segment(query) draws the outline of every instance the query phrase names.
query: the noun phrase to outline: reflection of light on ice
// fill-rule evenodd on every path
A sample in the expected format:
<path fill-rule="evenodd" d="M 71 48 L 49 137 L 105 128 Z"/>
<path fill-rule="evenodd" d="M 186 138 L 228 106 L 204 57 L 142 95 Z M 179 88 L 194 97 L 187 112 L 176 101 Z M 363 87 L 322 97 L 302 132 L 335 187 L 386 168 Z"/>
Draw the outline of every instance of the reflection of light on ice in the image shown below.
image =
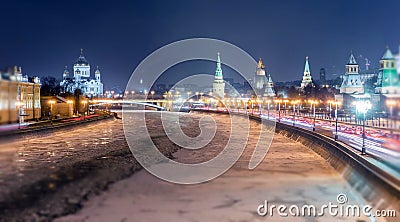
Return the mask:
<path fill-rule="evenodd" d="M 229 170 L 219 178 L 206 183 L 188 186 L 174 184 L 160 180 L 143 170 L 139 171 L 129 178 L 115 183 L 106 191 L 89 199 L 84 205 L 83 209 L 75 214 L 67 216 L 59 221 L 81 221 L 90 216 L 90 220 L 97 221 L 103 220 L 108 221 L 120 220 L 122 214 L 127 220 L 140 221 L 188 221 L 195 220 L 201 215 L 201 221 L 257 221 L 253 214 L 245 212 L 255 212 L 257 206 L 263 199 L 279 199 L 301 203 L 311 200 L 317 200 L 312 203 L 319 204 L 335 200 L 337 193 L 350 193 L 349 201 L 354 202 L 358 201 L 339 174 L 334 171 L 320 156 L 304 146 L 280 135 L 276 135 L 276 140 L 266 158 L 256 169 L 251 171 L 247 169 L 249 160 L 253 154 L 255 144 L 259 137 L 258 127 L 249 134 L 249 146 L 245 150 L 241 159 Z M 182 148 L 173 154 L 174 159 L 183 163 L 195 160 L 201 162 L 212 159 L 221 148 L 218 144 L 225 144 L 224 138 L 230 135 L 229 115 L 222 115 L 217 118 L 220 123 L 221 131 L 214 142 L 210 145 L 212 149 L 195 151 Z M 332 218 L 324 216 L 321 221 L 337 221 Z M 361 218 L 340 218 L 344 221 L 354 221 Z M 304 218 L 286 218 L 290 221 L 302 221 Z M 257 127 L 258 123 L 251 121 L 253 127 Z M 280 219 L 270 218 L 275 221 Z"/>
<path fill-rule="evenodd" d="M 84 125 L 71 129 L 59 129 L 52 133 L 41 135 L 40 137 L 34 136 L 25 136 L 24 140 L 14 141 L 0 141 L 0 148 L 1 152 L 0 159 L 0 188 L 0 195 L 13 187 L 33 182 L 29 179 L 25 180 L 15 179 L 4 179 L 9 177 L 13 178 L 14 175 L 19 175 L 22 177 L 30 174 L 26 171 L 32 172 L 57 168 L 62 161 L 74 161 L 80 158 L 89 158 L 105 148 L 113 149 L 113 142 L 123 140 L 124 136 L 122 130 L 121 121 L 105 120 L 88 125 Z M 44 174 L 39 173 L 35 175 L 35 180 L 39 180 Z"/>

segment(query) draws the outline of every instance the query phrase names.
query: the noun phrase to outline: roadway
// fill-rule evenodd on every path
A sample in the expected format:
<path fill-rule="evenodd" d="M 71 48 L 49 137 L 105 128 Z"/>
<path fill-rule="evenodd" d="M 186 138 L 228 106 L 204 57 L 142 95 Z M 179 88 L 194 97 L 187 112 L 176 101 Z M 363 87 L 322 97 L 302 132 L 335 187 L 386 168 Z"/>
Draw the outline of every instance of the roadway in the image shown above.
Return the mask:
<path fill-rule="evenodd" d="M 398 136 L 393 136 L 392 131 L 386 128 L 381 128 L 366 126 L 366 136 L 365 141 L 366 153 L 376 159 L 378 164 L 386 170 L 400 179 L 400 141 Z M 305 116 L 300 116 L 296 115 L 295 120 L 292 113 L 281 111 L 280 116 L 278 111 L 265 111 L 261 112 L 257 111 L 247 110 L 247 114 L 259 116 L 265 119 L 276 121 L 290 125 L 294 125 L 298 127 L 312 131 L 314 126 L 314 118 Z M 342 122 L 338 122 L 338 140 L 348 145 L 361 153 L 363 141 L 362 140 L 362 127 L 353 124 Z M 336 133 L 336 129 L 335 122 L 329 120 L 316 118 L 315 125 L 315 132 L 329 137 L 334 138 Z M 231 109 L 230 112 L 246 113 L 246 110 L 240 109 Z M 227 112 L 227 109 L 220 109 L 218 110 Z"/>

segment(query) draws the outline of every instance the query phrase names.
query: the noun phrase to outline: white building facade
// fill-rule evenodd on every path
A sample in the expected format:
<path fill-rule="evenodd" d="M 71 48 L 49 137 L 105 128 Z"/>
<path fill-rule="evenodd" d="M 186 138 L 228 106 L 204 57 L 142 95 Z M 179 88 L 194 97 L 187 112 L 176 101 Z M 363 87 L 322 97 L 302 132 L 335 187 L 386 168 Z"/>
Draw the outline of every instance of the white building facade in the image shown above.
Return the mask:
<path fill-rule="evenodd" d="M 343 80 L 342 84 L 340 88 L 340 93 L 353 94 L 363 94 L 364 92 L 364 84 L 361 79 L 361 75 L 359 73 L 359 66 L 354 57 L 353 53 L 351 53 L 348 62 L 345 67 L 346 67 L 346 71 L 344 77 L 343 75 Z"/>
<path fill-rule="evenodd" d="M 83 95 L 94 97 L 103 97 L 103 89 L 104 87 L 101 81 L 101 73 L 98 67 L 98 65 L 94 73 L 94 79 L 91 79 L 91 67 L 89 63 L 86 59 L 83 54 L 82 48 L 80 55 L 76 61 L 73 66 L 73 75 L 71 76 L 67 67 L 66 66 L 63 75 L 63 79 L 60 85 L 64 92 L 75 93 L 76 89 L 80 89 Z"/>

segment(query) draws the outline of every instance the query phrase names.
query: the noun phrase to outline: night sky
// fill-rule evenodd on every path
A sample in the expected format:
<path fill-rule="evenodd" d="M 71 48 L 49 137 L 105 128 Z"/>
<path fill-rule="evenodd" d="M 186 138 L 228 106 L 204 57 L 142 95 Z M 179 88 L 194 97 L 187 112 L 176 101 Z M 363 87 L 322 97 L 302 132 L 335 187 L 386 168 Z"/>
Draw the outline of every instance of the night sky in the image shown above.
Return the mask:
<path fill-rule="evenodd" d="M 315 79 L 319 79 L 319 70 L 322 66 L 327 69 L 327 78 L 333 78 L 343 71 L 351 49 L 356 54 L 359 63 L 365 64 L 360 55 L 371 60 L 372 66 L 376 66 L 387 45 L 397 54 L 400 41 L 400 0 L 386 1 L 312 0 L 250 1 L 204 1 L 176 1 L 172 0 L 156 1 L 31 1 L 2 1 L 2 11 L 0 15 L 0 68 L 15 64 L 21 66 L 25 74 L 42 76 L 51 75 L 61 79 L 64 66 L 68 65 L 70 69 L 78 56 L 80 48 L 84 48 L 84 54 L 92 66 L 99 65 L 102 72 L 102 77 L 106 89 L 117 86 L 123 89 L 132 72 L 139 62 L 153 51 L 169 43 L 187 38 L 204 37 L 220 39 L 241 47 L 256 59 L 262 57 L 267 69 L 275 81 L 297 80 L 301 79 L 306 55 L 310 57 L 311 72 Z M 178 79 L 186 71 L 181 70 L 174 78 Z M 212 65 L 209 73 L 213 73 L 215 69 Z M 203 69 L 207 69 L 211 66 L 206 65 Z M 197 71 L 187 70 L 193 74 Z"/>

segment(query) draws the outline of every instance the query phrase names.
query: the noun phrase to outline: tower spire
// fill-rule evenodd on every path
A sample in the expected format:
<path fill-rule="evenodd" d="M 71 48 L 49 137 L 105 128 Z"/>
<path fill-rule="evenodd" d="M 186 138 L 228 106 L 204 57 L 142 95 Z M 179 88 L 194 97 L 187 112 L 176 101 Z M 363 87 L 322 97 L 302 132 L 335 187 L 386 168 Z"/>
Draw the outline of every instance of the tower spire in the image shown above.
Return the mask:
<path fill-rule="evenodd" d="M 258 63 L 257 68 L 265 68 L 265 66 L 264 66 L 261 58 L 259 58 L 259 62 Z"/>
<path fill-rule="evenodd" d="M 80 54 L 83 55 L 83 48 L 80 49 Z"/>
<path fill-rule="evenodd" d="M 214 81 L 213 84 L 213 96 L 215 96 L 222 99 L 224 96 L 225 84 L 223 78 L 221 65 L 220 54 L 218 51 L 217 56 L 217 64 Z"/>
<path fill-rule="evenodd" d="M 308 59 L 310 58 L 307 56 L 306 57 L 306 61 L 304 71 L 304 73 L 310 73 L 309 63 Z"/>
<path fill-rule="evenodd" d="M 310 57 L 306 56 L 306 60 L 304 69 L 303 78 L 301 84 L 301 88 L 305 88 L 307 85 L 312 84 L 312 79 L 310 69 L 309 62 L 309 58 Z"/>
<path fill-rule="evenodd" d="M 359 63 L 357 63 L 352 51 L 351 49 L 351 53 L 349 58 L 348 65 L 356 65 Z"/>
<path fill-rule="evenodd" d="M 221 62 L 220 58 L 220 54 L 218 51 L 217 56 L 217 65 L 215 74 L 215 78 L 221 79 L 223 78 L 222 73 Z"/>
<path fill-rule="evenodd" d="M 387 45 L 386 50 L 386 52 L 385 53 L 381 59 L 382 60 L 393 60 L 395 59 L 391 51 Z"/>
<path fill-rule="evenodd" d="M 385 53 L 381 59 L 380 62 L 380 68 L 376 85 L 377 86 L 375 89 L 375 93 L 390 94 L 398 94 L 399 91 L 400 93 L 400 81 L 396 66 L 396 60 L 389 48 L 387 46 Z"/>

